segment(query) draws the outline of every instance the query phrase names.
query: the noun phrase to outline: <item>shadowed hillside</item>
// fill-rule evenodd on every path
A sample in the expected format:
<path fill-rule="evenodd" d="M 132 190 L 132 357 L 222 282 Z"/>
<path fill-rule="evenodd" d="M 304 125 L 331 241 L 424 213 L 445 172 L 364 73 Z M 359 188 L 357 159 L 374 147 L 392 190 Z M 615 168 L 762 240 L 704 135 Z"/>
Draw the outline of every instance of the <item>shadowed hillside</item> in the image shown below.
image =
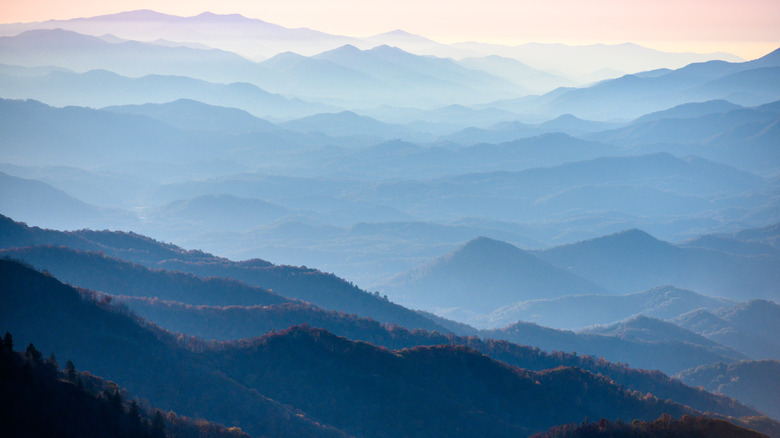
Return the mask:
<path fill-rule="evenodd" d="M 269 290 L 285 297 L 306 301 L 326 309 L 343 311 L 373 318 L 381 322 L 393 323 L 412 328 L 447 331 L 430 320 L 412 311 L 369 293 L 331 274 L 303 267 L 280 266 L 258 259 L 236 262 L 198 251 L 186 251 L 173 245 L 162 243 L 141 235 L 130 233 L 85 230 L 69 232 L 63 232 L 30 227 L 3 217 L 0 222 L 2 248 L 9 248 L 36 245 L 67 245 L 72 248 L 93 251 L 100 251 L 109 256 L 141 264 L 149 268 L 183 272 L 202 277 L 220 277 L 233 279 Z M 67 269 L 57 269 L 68 260 L 50 258 L 56 265 L 42 265 L 37 267 L 67 274 Z M 106 258 L 80 253 L 84 257 L 107 261 Z M 36 252 L 56 251 L 38 248 Z M 127 293 L 115 291 L 119 295 Z"/>
<path fill-rule="evenodd" d="M 537 348 L 500 341 L 417 330 L 412 331 L 398 326 L 384 325 L 369 319 L 332 311 L 326 311 L 307 304 L 288 303 L 276 306 L 255 306 L 251 307 L 233 306 L 222 307 L 189 305 L 156 299 L 127 297 L 120 296 L 113 299 L 125 304 L 133 311 L 167 329 L 210 339 L 233 339 L 253 337 L 268 332 L 282 330 L 294 325 L 304 323 L 309 326 L 326 329 L 335 335 L 392 349 L 439 345 L 456 345 L 467 346 L 492 358 L 524 369 L 541 370 L 564 366 L 578 367 L 594 373 L 604 375 L 627 388 L 677 401 L 701 411 L 712 411 L 739 417 L 757 414 L 752 410 L 741 406 L 728 399 L 686 386 L 657 371 L 647 371 L 630 368 L 623 364 L 610 363 L 602 358 L 555 351 L 548 353 Z M 637 347 L 636 363 L 641 365 L 646 357 L 665 353 L 655 345 L 644 345 L 640 342 L 621 342 L 620 345 L 633 345 Z M 678 355 L 691 354 L 691 350 L 679 349 Z"/>
<path fill-rule="evenodd" d="M 780 361 L 774 360 L 762 360 L 760 361 L 744 361 L 730 364 L 722 363 L 702 366 L 678 373 L 677 377 L 688 384 L 702 387 L 713 392 L 722 393 L 740 400 L 753 406 L 776 419 L 780 418 Z"/>
<path fill-rule="evenodd" d="M 84 301 L 76 289 L 13 261 L 0 260 L 1 296 L 0 319 L 20 346 L 33 342 L 41 352 L 53 352 L 78 364 L 79 368 L 113 381 L 165 411 L 172 410 L 184 415 L 202 417 L 227 425 L 239 426 L 250 434 L 269 434 L 292 437 L 307 433 L 316 436 L 341 436 L 334 432 L 292 413 L 290 409 L 239 385 L 213 369 L 203 366 L 194 354 L 177 347 L 175 337 L 152 326 L 140 326 L 137 320 L 114 310 L 104 302 Z"/>
<path fill-rule="evenodd" d="M 160 411 L 133 397 L 113 383 L 87 373 L 79 373 L 70 360 L 62 371 L 54 359 L 41 359 L 41 354 L 31 342 L 24 353 L 11 351 L 12 345 L 0 345 L 0 390 L 3 395 L 0 412 L 0 418 L 4 435 L 17 437 L 50 436 L 138 438 L 162 438 L 166 436 L 189 437 L 195 438 L 207 435 L 216 438 L 250 438 L 240 428 L 229 428 L 200 419 L 196 420 L 176 415 L 173 411 L 163 415 Z M 12 341 L 12 334 L 6 333 L 5 341 Z"/>

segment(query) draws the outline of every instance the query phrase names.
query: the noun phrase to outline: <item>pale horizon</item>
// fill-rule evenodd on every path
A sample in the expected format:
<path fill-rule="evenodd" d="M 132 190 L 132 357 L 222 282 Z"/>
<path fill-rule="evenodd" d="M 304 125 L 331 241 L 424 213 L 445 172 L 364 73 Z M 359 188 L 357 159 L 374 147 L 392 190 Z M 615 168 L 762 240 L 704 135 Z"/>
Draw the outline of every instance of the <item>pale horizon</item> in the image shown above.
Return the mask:
<path fill-rule="evenodd" d="M 633 43 L 661 51 L 706 53 L 721 52 L 730 53 L 748 60 L 760 57 L 780 47 L 780 2 L 761 0 L 742 2 L 730 0 L 673 2 L 669 0 L 654 2 L 600 0 L 587 3 L 570 0 L 560 0 L 543 4 L 494 0 L 449 2 L 438 0 L 425 2 L 387 1 L 360 2 L 355 0 L 340 0 L 325 3 L 311 0 L 299 0 L 269 4 L 230 0 L 218 3 L 202 0 L 187 2 L 172 1 L 122 0 L 109 3 L 87 0 L 64 3 L 52 0 L 40 0 L 24 4 L 1 4 L 0 9 L 3 23 L 36 22 L 90 17 L 143 9 L 147 9 L 166 14 L 189 17 L 208 12 L 219 14 L 237 14 L 290 28 L 307 28 L 331 34 L 362 37 L 385 33 L 398 29 L 446 44 L 471 41 L 495 44 L 518 45 L 532 42 L 577 45 Z"/>

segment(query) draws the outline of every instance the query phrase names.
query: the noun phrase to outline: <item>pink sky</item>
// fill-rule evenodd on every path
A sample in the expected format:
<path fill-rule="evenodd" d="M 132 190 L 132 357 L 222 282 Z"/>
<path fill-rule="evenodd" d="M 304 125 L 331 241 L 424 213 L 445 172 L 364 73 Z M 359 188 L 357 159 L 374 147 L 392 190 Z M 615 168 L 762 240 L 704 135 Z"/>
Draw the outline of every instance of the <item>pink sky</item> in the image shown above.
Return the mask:
<path fill-rule="evenodd" d="M 364 36 L 401 28 L 443 42 L 454 42 L 471 40 L 511 44 L 519 44 L 532 41 L 576 44 L 633 42 L 658 49 L 677 51 L 727 51 L 749 59 L 760 56 L 780 46 L 780 0 L 515 0 L 264 0 L 258 1 L 222 0 L 218 2 L 211 0 L 30 0 L 26 1 L 0 0 L 0 22 L 28 22 L 91 16 L 137 9 L 151 9 L 169 14 L 190 16 L 205 11 L 220 13 L 236 13 L 289 27 L 306 27 L 331 33 L 355 36 Z"/>

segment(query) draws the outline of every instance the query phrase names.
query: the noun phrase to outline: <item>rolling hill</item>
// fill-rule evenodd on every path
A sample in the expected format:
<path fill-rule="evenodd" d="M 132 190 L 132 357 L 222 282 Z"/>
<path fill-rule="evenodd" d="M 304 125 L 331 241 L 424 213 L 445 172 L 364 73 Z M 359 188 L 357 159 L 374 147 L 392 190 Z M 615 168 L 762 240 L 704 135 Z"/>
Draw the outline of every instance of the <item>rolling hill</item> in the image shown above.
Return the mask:
<path fill-rule="evenodd" d="M 564 351 L 601 357 L 612 362 L 626 363 L 633 367 L 652 370 L 656 369 L 671 374 L 690 368 L 689 364 L 708 364 L 716 361 L 731 362 L 743 359 L 744 355 L 736 351 L 718 344 L 698 345 L 675 339 L 650 341 L 639 339 L 625 339 L 617 336 L 582 333 L 548 328 L 525 322 L 518 322 L 502 328 L 480 331 L 480 336 L 502 340 L 522 345 L 532 345 L 548 351 Z"/>
<path fill-rule="evenodd" d="M 442 310 L 455 308 L 465 313 L 489 313 L 500 307 L 524 300 L 580 293 L 591 293 L 603 291 L 599 287 L 581 278 L 549 264 L 529 253 L 511 245 L 482 237 L 473 240 L 453 251 L 425 265 L 394 278 L 385 288 L 400 300 L 413 307 L 429 310 Z"/>
<path fill-rule="evenodd" d="M 220 107 L 203 103 L 189 99 L 179 99 L 172 102 L 156 104 L 150 103 L 139 105 L 132 105 L 110 106 L 103 109 L 118 113 L 143 115 L 180 128 L 195 130 L 215 131 L 233 134 L 241 134 L 251 132 L 259 132 L 278 131 L 279 127 L 267 121 L 253 116 L 245 111 L 234 108 Z"/>
<path fill-rule="evenodd" d="M 206 367 L 191 353 L 176 347 L 176 338 L 153 327 L 143 327 L 135 320 L 118 312 L 109 310 L 104 303 L 83 300 L 75 289 L 18 263 L 0 259 L 0 274 L 2 278 L 0 315 L 6 329 L 13 334 L 16 343 L 23 345 L 33 342 L 41 352 L 53 352 L 78 364 L 79 368 L 117 383 L 132 393 L 145 398 L 160 409 L 173 410 L 184 415 L 202 417 L 227 425 L 239 426 L 250 434 L 271 433 L 289 437 L 305 434 L 316 436 L 343 436 L 326 428 L 255 392 L 250 391 L 213 369 Z"/>
<path fill-rule="evenodd" d="M 96 108 L 111 106 L 162 104 L 188 99 L 211 105 L 241 109 L 256 117 L 274 120 L 297 118 L 323 112 L 335 110 L 339 107 L 286 98 L 278 94 L 274 94 L 249 83 L 243 82 L 218 83 L 182 76 L 152 74 L 139 77 L 124 76 L 105 70 L 91 70 L 86 72 L 54 71 L 43 76 L 25 76 L 3 75 L 0 87 L 3 97 L 13 99 L 35 99 L 54 106 L 80 105 Z"/>
<path fill-rule="evenodd" d="M 727 300 L 714 298 L 671 286 L 661 286 L 642 292 L 624 295 L 598 295 L 586 294 L 544 299 L 522 301 L 502 308 L 492 313 L 485 321 L 493 328 L 503 326 L 521 320 L 555 328 L 574 330 L 598 324 L 607 325 L 639 315 L 643 315 L 661 319 L 673 319 L 685 313 L 699 309 L 717 309 L 730 304 Z M 581 310 L 588 309 L 587 313 Z"/>
<path fill-rule="evenodd" d="M 249 433 L 300 434 L 337 437 L 338 431 L 310 422 L 311 417 L 349 432 L 383 437 L 371 430 L 392 430 L 395 436 L 417 436 L 420 430 L 441 430 L 457 412 L 463 436 L 470 436 L 479 428 L 502 437 L 537 431 L 581 417 L 602 415 L 650 420 L 665 411 L 676 416 L 697 411 L 669 402 L 627 393 L 610 380 L 575 368 L 560 368 L 539 372 L 525 371 L 496 362 L 469 349 L 460 347 L 422 347 L 394 352 L 340 338 L 322 330 L 299 327 L 251 340 L 209 346 L 193 339 L 178 345 L 172 336 L 151 326 L 140 327 L 135 320 L 97 302 L 81 300 L 76 290 L 13 262 L 3 261 L 3 319 L 21 344 L 35 336 L 40 348 L 47 352 L 56 344 L 61 356 L 73 358 L 83 369 L 102 374 L 164 408 L 172 408 L 184 414 L 197 410 L 218 421 L 226 415 L 221 406 L 232 406 L 229 424 L 238 424 Z M 285 417 L 285 409 L 271 399 L 296 406 L 299 414 Z M 231 391 L 231 400 L 241 400 L 240 409 L 232 403 L 215 403 Z M 211 406 L 206 408 L 200 390 L 211 393 Z M 342 415 L 358 408 L 363 415 Z M 178 392 L 175 403 L 170 400 L 172 389 Z M 582 401 L 570 398 L 577 393 Z M 180 386 L 186 380 L 190 388 Z M 399 412 L 398 406 L 410 406 Z M 100 324 L 103 330 L 91 329 Z M 390 417 L 388 409 L 397 413 Z M 456 406 L 471 406 L 464 410 Z"/>
<path fill-rule="evenodd" d="M 182 223 L 187 223 L 203 229 L 218 229 L 222 231 L 235 231 L 249 230 L 273 222 L 293 213 L 292 211 L 281 206 L 257 199 L 240 198 L 228 195 L 204 195 L 193 199 L 176 201 L 157 208 L 147 210 L 144 214 L 147 220 L 156 221 L 164 223 L 175 223 L 178 227 Z"/>
<path fill-rule="evenodd" d="M 683 248 L 657 239 L 644 232 L 634 229 L 598 238 L 536 252 L 539 257 L 555 265 L 568 267 L 571 273 L 577 274 L 610 290 L 628 292 L 648 289 L 661 284 L 672 284 L 711 295 L 740 300 L 761 297 L 777 300 L 779 292 L 777 288 L 780 260 L 770 256 L 740 256 L 699 248 Z"/>
<path fill-rule="evenodd" d="M 6 215 L 17 217 L 22 220 L 53 227 L 60 227 L 81 228 L 88 227 L 101 228 L 111 224 L 123 224 L 130 227 L 136 219 L 131 213 L 117 209 L 103 208 L 88 204 L 48 184 L 34 180 L 16 177 L 0 172 L 0 213 Z M 46 205 L 47 209 L 41 209 L 41 205 Z"/>
<path fill-rule="evenodd" d="M 775 340 L 766 338 L 749 330 L 740 327 L 718 316 L 711 311 L 702 309 L 684 314 L 673 321 L 680 326 L 700 334 L 721 344 L 729 346 L 741 352 L 752 359 L 780 359 L 780 345 Z"/>
<path fill-rule="evenodd" d="M 776 419 L 780 416 L 778 394 L 780 394 L 780 361 L 774 360 L 762 360 L 760 361 L 743 361 L 731 364 L 721 363 L 703 366 L 681 372 L 676 377 L 689 384 L 703 387 L 710 391 L 724 394 L 750 404 L 763 412 Z"/>
<path fill-rule="evenodd" d="M 8 218 L 2 220 L 3 236 L 9 236 L 2 246 L 6 252 L 25 251 L 40 255 L 40 268 L 60 272 L 64 275 L 74 275 L 81 270 L 94 273 L 80 279 L 92 281 L 98 278 L 100 287 L 117 286 L 112 280 L 112 272 L 96 269 L 95 263 L 115 264 L 121 273 L 148 271 L 152 276 L 156 272 L 148 268 L 182 272 L 202 277 L 220 277 L 233 279 L 269 290 L 288 298 L 300 299 L 327 309 L 343 311 L 373 318 L 381 322 L 395 323 L 406 327 L 446 331 L 428 319 L 410 310 L 369 293 L 338 277 L 305 267 L 280 266 L 258 259 L 237 262 L 196 251 L 186 251 L 173 245 L 161 243 L 147 237 L 129 233 L 84 230 L 72 232 L 61 232 L 28 227 L 24 224 L 14 222 Z M 68 244 L 74 249 L 41 246 L 25 249 L 11 249 L 34 245 L 58 245 Z M 70 257 L 51 257 L 47 255 L 67 252 Z M 72 265 L 77 257 L 86 263 L 82 266 Z M 156 275 L 165 277 L 165 273 L 158 271 Z M 97 254 L 93 251 L 102 251 L 105 255 Z M 244 288 L 248 286 L 237 284 Z"/>
<path fill-rule="evenodd" d="M 615 336 L 621 339 L 634 340 L 642 340 L 650 342 L 678 342 L 701 346 L 735 357 L 739 357 L 743 354 L 733 348 L 727 347 L 694 332 L 669 322 L 645 316 L 639 316 L 625 321 L 605 326 L 599 326 L 587 329 L 581 332 L 587 334 L 597 334 Z"/>

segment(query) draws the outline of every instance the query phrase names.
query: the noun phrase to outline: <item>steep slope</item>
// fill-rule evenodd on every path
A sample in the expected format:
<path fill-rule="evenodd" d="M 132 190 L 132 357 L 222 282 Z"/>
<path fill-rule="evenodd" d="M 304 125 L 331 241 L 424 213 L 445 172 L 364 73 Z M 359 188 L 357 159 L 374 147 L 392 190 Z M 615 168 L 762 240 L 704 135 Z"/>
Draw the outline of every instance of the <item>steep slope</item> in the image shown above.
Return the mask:
<path fill-rule="evenodd" d="M 701 386 L 712 392 L 722 393 L 740 400 L 753 406 L 776 419 L 780 416 L 780 361 L 774 360 L 762 360 L 760 361 L 744 361 L 730 364 L 722 363 L 704 366 L 680 372 L 676 377 L 690 385 Z"/>
<path fill-rule="evenodd" d="M 386 289 L 403 302 L 415 307 L 431 310 L 455 307 L 467 312 L 488 313 L 500 307 L 523 300 L 580 293 L 599 292 L 600 288 L 578 277 L 545 262 L 530 253 L 508 244 L 482 237 L 471 241 L 456 250 L 437 259 L 430 263 L 394 278 Z"/>
<path fill-rule="evenodd" d="M 642 231 L 634 229 L 598 238 L 537 252 L 539 257 L 555 265 L 568 267 L 570 271 L 611 290 L 624 291 L 644 290 L 662 284 L 672 284 L 704 293 L 736 299 L 749 299 L 759 297 L 774 299 L 780 298 L 780 260 L 770 256 L 740 256 L 699 248 L 683 248 L 659 240 Z"/>
<path fill-rule="evenodd" d="M 216 438 L 250 438 L 239 428 L 229 428 L 200 419 L 196 420 L 176 415 L 173 411 L 164 416 L 157 408 L 140 407 L 137 399 L 112 383 L 87 373 L 79 373 L 73 368 L 60 371 L 56 361 L 34 357 L 37 349 L 29 349 L 29 355 L 10 351 L 10 346 L 0 346 L 0 391 L 3 395 L 2 408 L 0 414 L 4 434 L 17 437 L 28 436 L 83 436 L 163 438 L 167 432 L 180 438 L 198 437 L 205 433 Z"/>
<path fill-rule="evenodd" d="M 68 232 L 29 226 L 22 222 L 16 222 L 9 217 L 0 215 L 0 248 L 5 249 L 34 246 L 65 246 L 71 249 L 95 252 L 103 252 L 107 255 L 145 265 L 153 264 L 161 260 L 176 259 L 195 262 L 213 259 L 211 255 L 198 251 L 186 251 L 174 245 L 156 241 L 150 238 L 138 234 L 116 231 L 95 231 L 86 229 Z"/>
<path fill-rule="evenodd" d="M 256 393 L 248 390 L 215 370 L 202 365 L 191 353 L 176 347 L 176 338 L 153 327 L 143 327 L 134 319 L 110 309 L 104 303 L 82 300 L 78 291 L 52 278 L 12 261 L 0 260 L 0 299 L 0 319 L 19 345 L 35 342 L 36 347 L 43 352 L 56 352 L 60 357 L 72 359 L 82 369 L 115 382 L 134 394 L 140 395 L 161 409 L 172 410 L 184 415 L 202 417 L 227 425 L 235 425 L 254 435 L 269 434 L 292 437 L 307 434 L 318 436 L 339 436 L 338 431 L 329 430 Z"/>
<path fill-rule="evenodd" d="M 249 286 L 234 280 L 222 278 L 200 278 L 190 274 L 149 269 L 143 266 L 108 257 L 103 254 L 69 249 L 68 247 L 37 246 L 31 247 L 6 249 L 0 250 L 0 257 L 22 260 L 40 270 L 46 270 L 61 280 L 73 285 L 107 293 L 141 297 L 155 297 L 165 300 L 175 300 L 190 304 L 217 305 L 269 305 L 289 302 L 289 299 L 255 286 Z"/>
<path fill-rule="evenodd" d="M 62 232 L 28 227 L 24 224 L 14 222 L 8 218 L 0 218 L 0 236 L 10 237 L 1 247 L 8 248 L 36 245 L 71 245 L 75 248 L 90 251 L 101 251 L 110 256 L 140 264 L 149 268 L 183 272 L 202 277 L 220 277 L 233 279 L 269 290 L 285 297 L 306 301 L 326 309 L 342 311 L 372 318 L 381 322 L 397 324 L 410 328 L 447 331 L 430 320 L 408 309 L 362 290 L 350 283 L 333 275 L 305 267 L 281 266 L 259 259 L 233 261 L 198 251 L 186 251 L 173 245 L 161 243 L 147 237 L 131 233 L 83 230 L 71 232 Z M 49 258 L 41 261 L 50 263 L 39 267 L 52 271 L 69 262 L 62 258 Z M 79 252 L 82 257 L 105 261 L 106 258 Z M 112 272 L 103 272 L 106 286 L 110 287 Z M 67 274 L 68 269 L 62 269 L 63 274 Z M 45 248 L 36 250 L 46 252 Z M 113 259 L 120 266 L 125 266 Z"/>

